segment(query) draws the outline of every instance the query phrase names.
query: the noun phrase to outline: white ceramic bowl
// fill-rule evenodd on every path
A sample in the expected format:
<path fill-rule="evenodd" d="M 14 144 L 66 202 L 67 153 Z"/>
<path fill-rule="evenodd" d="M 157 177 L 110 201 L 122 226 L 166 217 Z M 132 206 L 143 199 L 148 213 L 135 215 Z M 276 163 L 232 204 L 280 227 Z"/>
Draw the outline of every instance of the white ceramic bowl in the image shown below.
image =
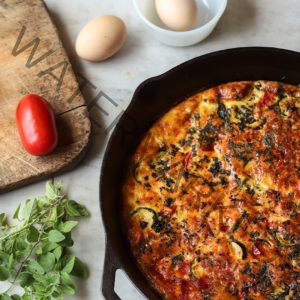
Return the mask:
<path fill-rule="evenodd" d="M 194 29 L 186 31 L 175 31 L 168 28 L 164 25 L 158 16 L 155 7 L 155 0 L 133 0 L 133 4 L 138 15 L 146 26 L 146 28 L 153 37 L 163 43 L 171 46 L 175 46 L 179 47 L 192 45 L 198 43 L 203 40 L 212 32 L 225 10 L 227 4 L 227 0 L 198 0 L 196 1 L 199 7 L 200 15 L 199 20 Z"/>

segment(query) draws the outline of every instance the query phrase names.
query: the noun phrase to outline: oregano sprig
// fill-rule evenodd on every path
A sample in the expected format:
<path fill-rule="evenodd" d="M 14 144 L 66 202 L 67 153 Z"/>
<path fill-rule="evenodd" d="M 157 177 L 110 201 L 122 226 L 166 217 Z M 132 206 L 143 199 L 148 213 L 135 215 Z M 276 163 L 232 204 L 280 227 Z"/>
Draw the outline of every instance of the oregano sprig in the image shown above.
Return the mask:
<path fill-rule="evenodd" d="M 0 291 L 0 300 L 38 300 L 63 299 L 63 295 L 73 295 L 75 292 L 75 285 L 71 276 L 86 278 L 87 274 L 86 268 L 79 258 L 69 252 L 68 248 L 73 247 L 72 231 L 78 224 L 78 218 L 89 215 L 86 207 L 73 200 L 68 199 L 68 197 L 62 193 L 63 184 L 58 182 L 55 186 L 51 181 L 47 181 L 45 195 L 30 199 L 27 199 L 23 205 L 19 204 L 13 216 L 15 221 L 13 225 L 8 224 L 5 212 L 0 214 L 0 281 L 5 282 L 5 288 Z M 14 291 L 16 286 L 22 289 L 19 295 Z"/>

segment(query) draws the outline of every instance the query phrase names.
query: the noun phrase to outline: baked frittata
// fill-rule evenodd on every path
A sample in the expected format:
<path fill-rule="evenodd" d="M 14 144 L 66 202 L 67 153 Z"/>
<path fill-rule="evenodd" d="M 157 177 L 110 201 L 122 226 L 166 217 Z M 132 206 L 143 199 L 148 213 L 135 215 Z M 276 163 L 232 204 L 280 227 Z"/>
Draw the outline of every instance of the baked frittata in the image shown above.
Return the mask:
<path fill-rule="evenodd" d="M 153 125 L 137 148 L 130 162 L 123 186 L 122 213 L 124 228 L 130 247 L 139 267 L 150 283 L 164 299 L 206 299 L 300 299 L 300 117 L 300 87 L 278 82 L 260 80 L 226 83 L 197 93 L 175 106 Z"/>

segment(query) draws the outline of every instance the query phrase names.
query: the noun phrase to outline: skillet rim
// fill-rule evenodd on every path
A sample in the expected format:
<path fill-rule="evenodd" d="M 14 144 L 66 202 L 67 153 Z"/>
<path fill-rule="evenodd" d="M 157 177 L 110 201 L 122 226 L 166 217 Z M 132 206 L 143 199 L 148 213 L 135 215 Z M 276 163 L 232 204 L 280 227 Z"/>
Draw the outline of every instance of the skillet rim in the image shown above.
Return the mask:
<path fill-rule="evenodd" d="M 138 143 L 139 139 L 154 122 L 174 105 L 195 92 L 223 83 L 231 81 L 252 80 L 275 80 L 296 85 L 300 85 L 300 71 L 297 75 L 297 66 L 300 70 L 300 53 L 292 50 L 272 47 L 257 47 L 242 47 L 225 49 L 212 52 L 193 58 L 174 67 L 159 75 L 151 77 L 140 83 L 133 94 L 132 100 L 117 123 L 108 141 L 103 158 L 100 175 L 99 191 L 100 195 L 99 199 L 102 219 L 105 233 L 106 245 L 105 263 L 102 281 L 102 290 L 105 295 L 112 295 L 109 290 L 113 288 L 113 282 L 109 282 L 105 270 L 113 273 L 118 268 L 123 269 L 138 290 L 145 296 L 151 299 L 161 299 L 144 277 L 136 265 L 127 246 L 120 223 L 120 216 L 116 211 L 118 207 L 117 199 L 120 195 L 121 185 L 108 194 L 115 195 L 107 198 L 109 183 L 116 179 L 121 179 L 120 173 L 122 173 L 120 169 L 124 169 L 124 159 L 128 159 Z M 182 86 L 178 90 L 185 90 L 184 94 L 174 97 L 175 91 L 171 93 L 165 92 L 168 100 L 162 104 L 154 102 L 154 108 L 147 106 L 148 119 L 143 110 L 145 102 L 149 101 L 149 93 L 156 95 L 165 84 L 170 84 L 175 79 L 181 81 Z M 218 69 L 219 73 L 211 74 L 203 79 L 202 85 L 197 88 L 195 78 L 190 77 L 201 67 L 207 71 L 213 61 L 225 63 Z M 143 123 L 134 130 L 125 130 L 127 126 L 132 127 L 132 123 L 141 124 L 137 120 Z M 243 61 L 246 57 L 251 61 L 257 59 L 264 64 L 259 65 L 255 62 L 252 66 L 249 61 Z M 120 153 L 120 142 L 127 152 Z M 127 135 L 127 142 L 124 141 L 124 130 Z M 139 136 L 134 144 L 134 137 L 129 135 Z M 128 133 L 131 143 L 128 147 Z M 228 69 L 232 62 L 233 69 Z M 114 280 L 112 273 L 110 280 Z M 111 200 L 116 203 L 107 203 Z M 196 73 L 197 80 L 200 75 Z"/>

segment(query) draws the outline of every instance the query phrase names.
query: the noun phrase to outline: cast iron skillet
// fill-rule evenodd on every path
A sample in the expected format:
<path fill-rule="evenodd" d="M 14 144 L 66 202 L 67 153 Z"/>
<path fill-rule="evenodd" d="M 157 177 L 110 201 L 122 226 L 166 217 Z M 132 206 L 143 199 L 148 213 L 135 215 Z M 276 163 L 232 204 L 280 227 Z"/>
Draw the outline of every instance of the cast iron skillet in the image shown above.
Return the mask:
<path fill-rule="evenodd" d="M 198 57 L 184 63 L 159 76 L 151 78 L 145 81 L 136 89 L 131 103 L 118 122 L 109 141 L 104 157 L 101 171 L 100 184 L 100 204 L 104 226 L 106 231 L 106 252 L 102 285 L 102 290 L 105 298 L 110 300 L 119 298 L 114 292 L 115 270 L 123 269 L 138 289 L 149 299 L 160 299 L 151 286 L 144 278 L 137 268 L 125 241 L 120 224 L 121 199 L 120 194 L 123 172 L 127 161 L 142 136 L 153 123 L 159 117 L 184 98 L 198 91 L 223 83 L 233 81 L 262 79 L 280 81 L 297 85 L 300 83 L 300 53 L 282 49 L 261 47 L 252 47 L 248 48 L 237 48 L 219 51 Z"/>

